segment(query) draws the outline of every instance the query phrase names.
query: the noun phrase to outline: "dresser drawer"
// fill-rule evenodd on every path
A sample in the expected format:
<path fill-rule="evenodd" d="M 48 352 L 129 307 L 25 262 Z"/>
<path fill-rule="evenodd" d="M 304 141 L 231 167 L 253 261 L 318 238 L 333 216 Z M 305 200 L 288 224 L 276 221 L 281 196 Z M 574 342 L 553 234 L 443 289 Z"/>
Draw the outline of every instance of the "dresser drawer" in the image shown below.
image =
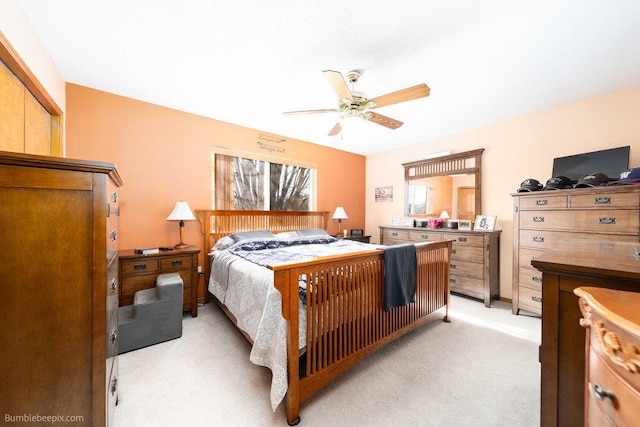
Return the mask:
<path fill-rule="evenodd" d="M 521 266 L 518 271 L 518 276 L 519 284 L 525 285 L 530 288 L 537 289 L 541 291 L 542 287 L 542 273 L 534 268 L 525 268 Z"/>
<path fill-rule="evenodd" d="M 520 213 L 520 222 L 521 228 L 532 228 L 544 230 L 570 230 L 594 232 L 607 234 L 616 233 L 623 234 L 625 233 L 637 235 L 639 223 L 638 212 L 631 210 L 614 210 L 606 211 L 584 210 L 570 210 L 565 211 L 528 211 Z"/>
<path fill-rule="evenodd" d="M 484 280 L 472 277 L 463 276 L 455 274 L 450 274 L 450 288 L 452 292 L 457 292 L 472 296 L 476 298 L 483 299 L 483 292 Z"/>
<path fill-rule="evenodd" d="M 484 259 L 484 249 L 483 247 L 459 245 L 454 242 L 453 246 L 451 259 L 456 261 L 460 260 L 479 263 L 482 263 Z"/>
<path fill-rule="evenodd" d="M 626 383 L 638 393 L 640 393 L 640 372 L 633 372 L 626 369 L 620 365 L 622 354 L 620 350 L 616 350 L 613 346 L 618 345 L 622 348 L 638 348 L 638 343 L 640 337 L 635 337 L 608 320 L 605 320 L 596 314 L 594 314 L 589 333 L 592 352 L 597 353 L 602 361 L 624 382 Z M 633 363 L 640 364 L 640 354 L 636 354 L 628 357 L 629 366 L 633 367 Z M 635 370 L 639 367 L 635 365 Z M 603 337 L 601 340 L 599 336 Z"/>
<path fill-rule="evenodd" d="M 464 276 L 473 277 L 482 280 L 484 276 L 483 264 L 480 264 L 466 261 L 458 260 L 451 260 L 450 265 L 450 274 L 456 276 L 460 275 Z"/>
<path fill-rule="evenodd" d="M 163 273 L 181 270 L 186 269 L 190 269 L 192 266 L 192 259 L 190 255 L 186 255 L 182 256 L 178 256 L 163 258 L 161 260 L 161 270 Z"/>
<path fill-rule="evenodd" d="M 568 207 L 568 197 L 564 195 L 541 194 L 534 197 L 528 197 L 520 199 L 520 210 L 532 210 L 549 209 L 564 208 Z"/>
<path fill-rule="evenodd" d="M 383 238 L 386 242 L 388 240 L 386 239 L 393 240 L 404 240 L 408 241 L 410 238 L 410 231 L 408 230 L 399 230 L 395 229 L 393 230 L 384 230 L 383 233 Z"/>
<path fill-rule="evenodd" d="M 107 272 L 106 289 L 106 297 L 107 313 L 109 313 L 118 307 L 119 292 L 118 273 L 118 263 L 115 258 L 108 266 Z"/>
<path fill-rule="evenodd" d="M 125 260 L 121 261 L 121 274 L 124 275 L 136 274 L 157 273 L 159 270 L 159 261 L 157 258 L 141 259 L 139 258 L 134 260 Z"/>
<path fill-rule="evenodd" d="M 540 314 L 542 311 L 542 293 L 541 289 L 536 289 L 525 286 L 518 286 L 519 300 L 519 308 L 520 308 Z"/>
<path fill-rule="evenodd" d="M 578 240 L 609 240 L 625 242 L 638 242 L 638 236 L 627 234 L 611 234 L 604 236 L 602 234 L 543 230 L 529 230 L 523 229 L 519 231 L 519 244 L 521 248 L 524 247 L 545 250 L 558 248 L 562 243 L 566 243 L 567 239 Z"/>
<path fill-rule="evenodd" d="M 455 233 L 443 233 L 443 239 L 448 239 L 455 240 L 452 247 L 469 246 L 476 246 L 483 247 L 484 237 L 481 235 L 463 234 Z"/>
<path fill-rule="evenodd" d="M 518 265 L 525 268 L 534 269 L 531 264 L 531 260 L 535 257 L 547 252 L 543 250 L 521 248 L 518 253 L 519 259 Z"/>
<path fill-rule="evenodd" d="M 588 401 L 589 407 L 593 406 L 603 413 L 612 425 L 623 425 L 627 426 L 638 425 L 638 409 L 640 406 L 640 394 L 636 391 L 628 387 L 609 367 L 606 361 L 601 358 L 595 351 L 591 351 L 589 355 Z M 597 388 L 607 393 L 612 393 L 612 397 L 606 397 L 602 398 L 598 396 Z M 592 408 L 589 408 L 589 414 Z"/>
<path fill-rule="evenodd" d="M 571 208 L 596 208 L 600 209 L 619 208 L 628 208 L 632 209 L 640 207 L 639 198 L 638 193 L 604 193 L 595 195 L 594 194 L 582 195 L 570 195 L 569 204 Z"/>
<path fill-rule="evenodd" d="M 437 241 L 442 240 L 442 233 L 436 231 L 430 230 L 425 230 L 423 231 L 411 231 L 407 234 L 409 234 L 409 239 L 416 242 L 425 241 Z"/>

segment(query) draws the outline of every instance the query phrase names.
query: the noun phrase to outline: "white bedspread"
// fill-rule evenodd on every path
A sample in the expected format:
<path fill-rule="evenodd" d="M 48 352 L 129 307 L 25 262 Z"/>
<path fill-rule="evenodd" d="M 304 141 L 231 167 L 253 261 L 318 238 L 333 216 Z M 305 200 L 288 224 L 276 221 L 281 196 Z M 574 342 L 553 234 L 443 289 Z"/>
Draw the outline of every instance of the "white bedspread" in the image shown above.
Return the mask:
<path fill-rule="evenodd" d="M 272 371 L 271 404 L 274 411 L 285 396 L 287 388 L 286 321 L 282 318 L 281 308 L 282 304 L 280 292 L 273 286 L 273 272 L 265 267 L 260 266 L 223 250 L 212 252 L 211 272 L 208 289 L 218 300 L 222 302 L 237 319 L 237 326 L 248 334 L 254 342 L 250 355 L 250 361 L 254 364 L 267 367 Z M 299 349 L 304 349 L 306 330 L 306 311 L 300 303 L 299 321 Z M 350 252 L 373 248 L 372 246 L 363 244 L 354 244 Z"/>

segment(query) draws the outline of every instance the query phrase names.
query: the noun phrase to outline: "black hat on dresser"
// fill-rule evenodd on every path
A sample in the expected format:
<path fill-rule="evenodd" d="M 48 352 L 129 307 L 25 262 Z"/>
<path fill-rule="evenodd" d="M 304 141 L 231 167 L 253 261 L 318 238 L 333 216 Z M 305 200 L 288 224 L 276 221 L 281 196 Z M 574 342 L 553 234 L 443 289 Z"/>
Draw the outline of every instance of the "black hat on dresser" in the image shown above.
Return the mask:
<path fill-rule="evenodd" d="M 603 186 L 607 186 L 611 180 L 608 176 L 600 172 L 596 172 L 580 177 L 574 187 L 575 188 L 582 188 Z"/>
<path fill-rule="evenodd" d="M 517 191 L 518 192 L 527 192 L 538 191 L 542 190 L 543 186 L 538 180 L 531 178 L 530 178 L 523 181 Z"/>
<path fill-rule="evenodd" d="M 550 190 L 569 189 L 573 188 L 573 184 L 571 180 L 565 176 L 556 176 L 558 177 L 553 177 L 547 180 L 546 184 L 542 190 Z"/>

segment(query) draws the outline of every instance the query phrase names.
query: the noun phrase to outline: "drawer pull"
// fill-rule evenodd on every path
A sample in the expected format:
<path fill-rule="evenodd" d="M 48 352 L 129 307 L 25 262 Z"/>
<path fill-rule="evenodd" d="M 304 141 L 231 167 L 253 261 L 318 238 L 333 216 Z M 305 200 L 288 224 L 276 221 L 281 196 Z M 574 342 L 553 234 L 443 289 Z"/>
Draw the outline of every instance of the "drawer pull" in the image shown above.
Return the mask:
<path fill-rule="evenodd" d="M 614 394 L 612 391 L 603 389 L 600 385 L 596 384 L 594 386 L 594 391 L 596 395 L 599 400 L 603 400 L 606 398 L 608 398 L 612 400 L 614 399 Z"/>
<path fill-rule="evenodd" d="M 111 195 L 111 201 L 115 203 L 118 201 L 118 194 L 115 192 L 114 191 Z"/>
<path fill-rule="evenodd" d="M 450 267 L 452 269 L 456 269 L 456 265 L 455 264 L 451 264 Z"/>
<path fill-rule="evenodd" d="M 536 205 L 541 206 L 546 205 L 548 204 L 548 200 L 544 199 L 537 199 L 536 201 Z"/>
<path fill-rule="evenodd" d="M 452 254 L 456 254 L 456 249 L 452 249 L 452 253 L 451 251 Z"/>
<path fill-rule="evenodd" d="M 147 268 L 147 264 L 135 264 L 134 266 L 134 270 L 139 271 L 141 270 L 145 270 Z"/>
<path fill-rule="evenodd" d="M 456 279 L 450 278 L 450 283 L 456 283 Z"/>
<path fill-rule="evenodd" d="M 542 216 L 534 216 L 533 219 L 534 222 L 544 222 L 544 217 Z"/>
<path fill-rule="evenodd" d="M 112 344 L 116 342 L 117 340 L 118 335 L 117 333 L 117 329 L 115 326 L 112 330 L 110 335 L 111 341 Z"/>
<path fill-rule="evenodd" d="M 542 303 L 542 298 L 538 296 L 531 296 L 531 299 L 536 302 L 541 303 Z"/>
<path fill-rule="evenodd" d="M 600 223 L 598 224 L 604 224 L 606 225 L 615 224 L 615 217 L 600 217 L 598 222 Z"/>
<path fill-rule="evenodd" d="M 392 236 L 397 237 L 398 235 L 398 233 L 396 232 L 392 232 Z"/>
<path fill-rule="evenodd" d="M 542 277 L 538 276 L 532 276 L 532 280 L 535 282 L 539 282 L 538 283 L 542 282 Z"/>
<path fill-rule="evenodd" d="M 611 198 L 609 197 L 597 197 L 595 198 L 594 199 L 594 204 L 610 204 L 611 202 Z"/>
<path fill-rule="evenodd" d="M 112 291 L 115 291 L 117 288 L 117 280 L 114 278 L 113 278 L 110 285 Z"/>
<path fill-rule="evenodd" d="M 172 266 L 182 266 L 183 263 L 182 260 L 172 260 L 171 263 Z"/>
<path fill-rule="evenodd" d="M 467 240 L 467 238 L 465 237 L 459 237 L 458 240 L 460 242 L 466 242 Z"/>
<path fill-rule="evenodd" d="M 114 241 L 117 239 L 117 230 L 113 230 L 110 234 L 110 238 L 113 242 Z"/>
<path fill-rule="evenodd" d="M 112 395 L 114 395 L 117 391 L 117 378 L 114 378 L 112 381 L 110 389 Z"/>
<path fill-rule="evenodd" d="M 120 207 L 119 205 L 116 209 L 116 216 L 118 216 L 119 218 L 120 214 Z"/>
<path fill-rule="evenodd" d="M 544 237 L 540 236 L 535 236 L 531 239 L 535 242 L 539 243 L 543 243 L 544 241 Z"/>
<path fill-rule="evenodd" d="M 428 239 L 428 235 L 427 234 L 423 234 L 422 233 L 421 238 L 426 240 Z"/>

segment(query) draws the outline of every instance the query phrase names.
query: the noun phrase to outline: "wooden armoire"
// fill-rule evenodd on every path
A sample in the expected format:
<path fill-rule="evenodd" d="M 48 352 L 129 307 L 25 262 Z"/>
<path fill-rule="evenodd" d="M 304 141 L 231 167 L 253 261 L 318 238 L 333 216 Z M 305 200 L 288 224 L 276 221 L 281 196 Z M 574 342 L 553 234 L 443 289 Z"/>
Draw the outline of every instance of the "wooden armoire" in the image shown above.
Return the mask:
<path fill-rule="evenodd" d="M 117 398 L 117 321 L 118 287 L 117 225 L 119 212 L 116 189 L 123 184 L 114 164 L 14 153 L 0 152 L 0 299 L 2 306 L 0 321 L 0 337 L 2 344 L 0 355 L 0 406 L 4 417 L 71 417 L 78 425 L 109 426 Z"/>

